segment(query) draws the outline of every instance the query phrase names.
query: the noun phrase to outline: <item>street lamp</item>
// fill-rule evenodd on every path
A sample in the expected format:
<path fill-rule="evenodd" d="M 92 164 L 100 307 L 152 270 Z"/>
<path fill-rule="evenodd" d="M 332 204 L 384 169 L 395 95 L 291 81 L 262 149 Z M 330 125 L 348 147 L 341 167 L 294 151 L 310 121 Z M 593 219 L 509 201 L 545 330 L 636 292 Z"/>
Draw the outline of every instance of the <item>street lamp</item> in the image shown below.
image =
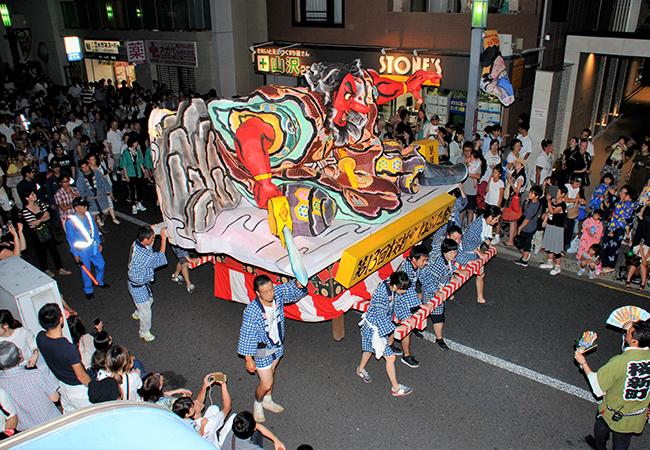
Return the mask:
<path fill-rule="evenodd" d="M 472 12 L 472 19 L 471 24 L 472 28 L 470 54 L 470 58 L 465 123 L 465 136 L 473 139 L 476 132 L 477 120 L 479 82 L 480 78 L 480 55 L 483 51 L 483 34 L 484 30 L 487 26 L 488 4 L 488 0 L 474 0 Z"/>
<path fill-rule="evenodd" d="M 7 34 L 6 38 L 8 39 L 13 62 L 14 64 L 14 69 L 18 68 L 19 61 L 17 44 L 15 35 L 12 28 L 11 17 L 8 8 L 6 4 L 0 4 L 0 15 L 2 18 L 3 24 L 5 27 Z"/>

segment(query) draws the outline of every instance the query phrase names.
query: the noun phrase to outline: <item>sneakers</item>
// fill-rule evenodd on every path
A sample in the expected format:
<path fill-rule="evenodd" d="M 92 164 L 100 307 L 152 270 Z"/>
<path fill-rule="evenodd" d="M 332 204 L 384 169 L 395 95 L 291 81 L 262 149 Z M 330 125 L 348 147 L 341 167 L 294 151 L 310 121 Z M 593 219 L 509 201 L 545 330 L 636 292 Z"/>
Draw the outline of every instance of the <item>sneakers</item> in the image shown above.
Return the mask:
<path fill-rule="evenodd" d="M 445 342 L 444 343 L 444 339 L 436 339 L 436 342 L 441 349 L 447 351 L 445 350 L 449 350 L 449 348 Z"/>
<path fill-rule="evenodd" d="M 120 222 L 119 220 L 115 218 L 115 219 L 112 220 L 114 225 L 119 225 L 121 224 L 121 220 Z"/>
<path fill-rule="evenodd" d="M 195 285 L 193 284 L 188 284 L 186 288 L 188 293 L 193 293 L 196 289 Z"/>
<path fill-rule="evenodd" d="M 58 270 L 59 275 L 71 275 L 72 272 L 67 270 L 63 268 L 62 268 Z"/>
<path fill-rule="evenodd" d="M 415 329 L 412 331 L 412 335 L 417 338 L 419 339 L 423 339 L 424 336 L 423 335 L 420 330 Z M 449 300 L 452 298 L 448 299 Z"/>
<path fill-rule="evenodd" d="M 265 417 L 263 408 L 262 403 L 255 401 L 253 410 L 254 409 L 253 413 L 255 421 L 259 423 L 265 422 Z"/>
<path fill-rule="evenodd" d="M 499 234 L 497 234 L 492 238 L 491 243 L 492 245 L 496 245 L 500 243 L 500 238 Z"/>
<path fill-rule="evenodd" d="M 132 318 L 136 320 L 140 320 L 140 319 L 136 313 L 134 313 L 136 312 L 132 313 Z"/>
<path fill-rule="evenodd" d="M 137 215 L 138 213 L 138 207 L 135 205 L 133 205 L 132 208 L 132 213 L 133 215 Z"/>
<path fill-rule="evenodd" d="M 598 449 L 597 444 L 597 442 L 594 436 L 593 435 L 589 435 L 585 437 L 585 442 L 592 448 L 597 450 Z"/>
<path fill-rule="evenodd" d="M 172 281 L 173 281 L 179 284 L 183 284 L 184 283 L 184 279 L 182 275 L 171 274 L 173 275 L 171 277 Z"/>
<path fill-rule="evenodd" d="M 547 260 L 547 262 L 539 265 L 541 266 L 538 266 L 543 269 L 554 269 L 555 266 L 553 262 Z"/>
<path fill-rule="evenodd" d="M 590 270 L 589 273 L 589 279 L 594 280 L 592 279 L 596 279 L 596 273 Z"/>
<path fill-rule="evenodd" d="M 150 332 L 148 332 L 144 334 L 144 335 L 140 333 L 140 337 L 144 339 L 145 341 L 149 342 L 153 341 L 156 337 Z"/>
<path fill-rule="evenodd" d="M 46 269 L 44 273 L 50 277 L 54 278 L 55 276 L 53 272 L 52 272 L 48 269 L 47 271 Z"/>
<path fill-rule="evenodd" d="M 87 299 L 90 300 L 95 298 L 94 295 L 94 293 L 87 293 L 85 294 Z"/>
<path fill-rule="evenodd" d="M 401 362 L 408 366 L 412 368 L 416 368 L 420 366 L 420 362 L 419 362 L 411 355 L 407 356 L 402 356 L 401 361 Z"/>
<path fill-rule="evenodd" d="M 395 344 L 393 344 L 392 346 L 391 344 L 391 349 L 392 349 L 395 355 L 399 356 L 403 354 L 403 353 L 402 349 L 395 346 Z"/>
<path fill-rule="evenodd" d="M 582 268 L 577 272 L 577 276 L 581 276 L 585 273 L 586 269 Z"/>
<path fill-rule="evenodd" d="M 528 261 L 527 261 L 522 258 L 521 258 L 518 260 L 514 261 L 514 263 L 520 266 L 524 267 L 528 267 Z"/>
<path fill-rule="evenodd" d="M 362 378 L 365 383 L 370 383 L 372 380 L 371 376 L 369 374 L 365 369 L 361 371 L 359 369 L 357 366 L 356 373 L 360 378 Z"/>
<path fill-rule="evenodd" d="M 147 209 L 147 208 L 143 206 L 141 202 L 139 202 L 136 204 L 136 208 L 140 211 L 146 211 Z"/>
<path fill-rule="evenodd" d="M 278 404 L 273 401 L 271 396 L 269 395 L 265 395 L 262 404 L 263 408 L 275 413 L 279 413 L 283 411 L 284 407 Z"/>
<path fill-rule="evenodd" d="M 554 276 L 555 275 L 559 274 L 561 272 L 561 268 L 560 265 L 555 265 L 555 266 L 552 271 L 551 269 L 550 275 Z"/>
<path fill-rule="evenodd" d="M 412 393 L 413 392 L 413 388 L 405 386 L 399 383 L 397 391 L 393 388 L 391 388 L 391 392 L 394 397 L 402 396 L 406 396 Z"/>

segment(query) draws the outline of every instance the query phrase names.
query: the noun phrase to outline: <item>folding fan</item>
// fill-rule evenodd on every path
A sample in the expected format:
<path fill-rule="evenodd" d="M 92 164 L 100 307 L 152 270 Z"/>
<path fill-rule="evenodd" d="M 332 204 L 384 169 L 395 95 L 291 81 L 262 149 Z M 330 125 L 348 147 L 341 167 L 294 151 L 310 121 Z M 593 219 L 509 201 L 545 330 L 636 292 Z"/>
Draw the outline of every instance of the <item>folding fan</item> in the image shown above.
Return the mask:
<path fill-rule="evenodd" d="M 583 353 L 596 347 L 597 345 L 595 342 L 597 338 L 597 334 L 592 331 L 585 331 L 580 338 L 576 339 L 576 349 Z"/>
<path fill-rule="evenodd" d="M 629 329 L 633 322 L 641 320 L 645 321 L 650 317 L 650 313 L 638 307 L 629 305 L 627 306 L 621 307 L 613 311 L 608 318 L 606 322 L 608 324 L 625 330 Z"/>

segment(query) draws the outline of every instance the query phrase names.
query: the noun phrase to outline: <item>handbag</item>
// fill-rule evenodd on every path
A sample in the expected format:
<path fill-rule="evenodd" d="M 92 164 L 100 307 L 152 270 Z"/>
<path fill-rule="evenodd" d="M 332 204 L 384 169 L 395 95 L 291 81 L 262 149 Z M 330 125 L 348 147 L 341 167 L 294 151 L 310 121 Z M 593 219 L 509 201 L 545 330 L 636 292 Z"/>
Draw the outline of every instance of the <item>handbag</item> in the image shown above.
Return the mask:
<path fill-rule="evenodd" d="M 516 221 L 521 217 L 522 213 L 519 200 L 519 195 L 517 192 L 512 198 L 510 205 L 503 210 L 502 215 L 503 220 L 508 222 L 512 222 Z"/>
<path fill-rule="evenodd" d="M 23 179 L 22 176 L 18 176 L 20 177 L 7 177 L 6 182 L 6 186 L 9 188 L 16 188 L 22 179 Z"/>
<path fill-rule="evenodd" d="M 52 239 L 52 235 L 47 225 L 43 223 L 42 222 L 39 226 L 34 229 L 34 232 L 39 242 L 44 243 Z"/>

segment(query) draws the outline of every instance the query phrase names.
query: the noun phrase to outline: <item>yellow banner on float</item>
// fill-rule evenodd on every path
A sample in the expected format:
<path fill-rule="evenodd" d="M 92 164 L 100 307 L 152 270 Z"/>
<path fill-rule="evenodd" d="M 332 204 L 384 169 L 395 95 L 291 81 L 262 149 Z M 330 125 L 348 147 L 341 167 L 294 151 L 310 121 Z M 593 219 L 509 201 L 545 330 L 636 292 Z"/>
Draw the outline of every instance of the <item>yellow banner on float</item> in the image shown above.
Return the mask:
<path fill-rule="evenodd" d="M 456 198 L 448 193 L 444 193 L 420 207 L 395 221 L 345 250 L 342 257 L 335 277 L 336 281 L 346 288 L 351 287 L 382 267 L 435 231 L 448 221 Z"/>

